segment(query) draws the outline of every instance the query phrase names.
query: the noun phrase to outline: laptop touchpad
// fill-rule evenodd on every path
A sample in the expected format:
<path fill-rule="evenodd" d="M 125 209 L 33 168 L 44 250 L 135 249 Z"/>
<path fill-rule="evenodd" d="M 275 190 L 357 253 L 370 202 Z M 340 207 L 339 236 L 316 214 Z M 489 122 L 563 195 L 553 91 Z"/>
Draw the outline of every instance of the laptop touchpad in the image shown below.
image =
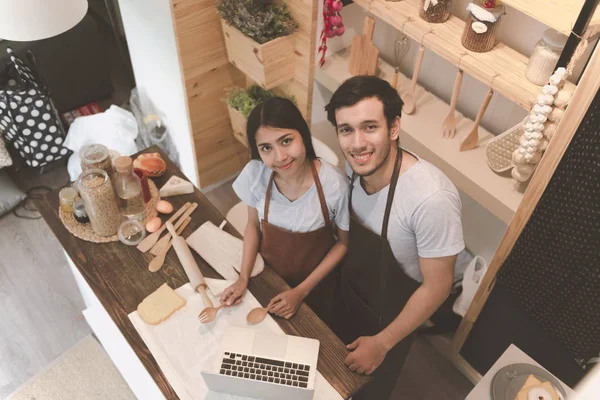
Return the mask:
<path fill-rule="evenodd" d="M 287 341 L 287 336 L 278 334 L 274 334 L 262 332 L 256 332 L 253 347 L 253 354 L 262 355 L 266 357 L 283 358 L 286 353 Z"/>

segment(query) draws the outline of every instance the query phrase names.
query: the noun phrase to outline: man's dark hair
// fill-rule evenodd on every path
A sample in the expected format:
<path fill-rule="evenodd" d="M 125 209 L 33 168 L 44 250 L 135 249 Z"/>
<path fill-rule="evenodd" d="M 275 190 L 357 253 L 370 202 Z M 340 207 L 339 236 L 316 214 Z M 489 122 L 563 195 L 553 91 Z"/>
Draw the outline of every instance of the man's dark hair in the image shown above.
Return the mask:
<path fill-rule="evenodd" d="M 258 150 L 256 140 L 256 134 L 261 126 L 282 129 L 292 129 L 298 131 L 302 138 L 306 151 L 306 157 L 310 160 L 317 159 L 312 142 L 312 137 L 309 127 L 301 113 L 291 100 L 279 97 L 275 97 L 269 99 L 258 105 L 252 110 L 248 118 L 246 130 L 248 142 L 252 159 L 261 160 Z"/>
<path fill-rule="evenodd" d="M 401 113 L 403 102 L 398 93 L 388 82 L 378 77 L 377 76 L 356 76 L 347 80 L 334 92 L 329 103 L 325 107 L 328 120 L 335 126 L 337 126 L 335 115 L 336 110 L 344 107 L 351 106 L 366 98 L 376 97 L 383 103 L 384 113 L 387 121 L 388 129 L 391 127 L 396 117 L 401 117 Z"/>

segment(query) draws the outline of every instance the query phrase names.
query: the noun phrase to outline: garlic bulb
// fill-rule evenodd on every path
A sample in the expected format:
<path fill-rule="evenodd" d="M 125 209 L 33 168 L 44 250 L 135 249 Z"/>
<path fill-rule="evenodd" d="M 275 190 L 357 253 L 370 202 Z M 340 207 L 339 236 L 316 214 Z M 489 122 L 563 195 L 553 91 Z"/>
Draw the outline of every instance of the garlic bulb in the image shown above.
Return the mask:
<path fill-rule="evenodd" d="M 551 85 L 558 86 L 562 82 L 562 78 L 554 75 L 549 78 L 549 82 Z"/>
<path fill-rule="evenodd" d="M 553 122 L 555 122 L 559 121 L 562 117 L 564 113 L 564 110 L 559 108 L 554 108 L 550 114 L 548 115 L 548 119 Z"/>
<path fill-rule="evenodd" d="M 512 159 L 514 163 L 518 164 L 522 164 L 526 163 L 525 159 L 523 154 L 520 153 L 518 149 L 513 152 Z"/>
<path fill-rule="evenodd" d="M 554 105 L 561 108 L 565 108 L 571 100 L 573 93 L 570 89 L 562 89 L 558 91 L 554 100 Z"/>
<path fill-rule="evenodd" d="M 555 123 L 550 122 L 545 125 L 544 132 L 544 136 L 549 140 L 553 137 L 557 127 L 557 124 Z"/>
<path fill-rule="evenodd" d="M 543 152 L 547 149 L 549 142 L 549 140 L 545 138 L 541 140 L 540 139 L 539 150 Z"/>
<path fill-rule="evenodd" d="M 520 182 L 524 182 L 528 180 L 531 176 L 531 174 L 524 174 L 518 171 L 517 168 L 513 168 L 511 172 L 512 177 L 516 180 Z"/>
<path fill-rule="evenodd" d="M 535 171 L 536 167 L 535 165 L 529 164 L 518 164 L 520 165 L 516 165 L 516 168 L 519 173 L 523 175 L 527 175 L 529 176 Z"/>
<path fill-rule="evenodd" d="M 555 95 L 558 91 L 559 90 L 557 86 L 553 85 L 545 85 L 543 88 L 543 93 L 546 94 Z"/>
<path fill-rule="evenodd" d="M 545 105 L 549 105 L 553 104 L 554 100 L 554 98 L 552 95 L 546 94 L 539 94 L 537 98 L 537 103 L 542 106 Z"/>

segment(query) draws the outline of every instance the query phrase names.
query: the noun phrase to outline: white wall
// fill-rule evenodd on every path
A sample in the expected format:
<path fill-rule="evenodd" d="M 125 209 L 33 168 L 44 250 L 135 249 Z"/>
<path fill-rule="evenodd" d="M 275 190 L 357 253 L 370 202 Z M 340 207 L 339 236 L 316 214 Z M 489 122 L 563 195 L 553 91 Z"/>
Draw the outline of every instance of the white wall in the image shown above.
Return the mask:
<path fill-rule="evenodd" d="M 463 205 L 463 225 L 466 245 L 471 252 L 482 256 L 489 264 L 508 226 L 468 196 L 461 192 L 461 198 Z M 530 55 L 533 48 L 546 28 L 544 25 L 525 15 L 507 8 L 498 36 L 499 40 L 526 55 Z M 432 52 L 426 50 L 419 78 L 419 83 L 448 103 L 451 96 L 457 68 Z M 492 133 L 499 134 L 520 122 L 528 113 L 496 92 L 481 124 Z M 331 92 L 315 82 L 313 105 L 313 134 L 338 152 L 341 157 L 337 144 L 335 132 L 327 121 L 323 108 L 330 98 Z M 350 45 L 354 35 L 361 33 L 364 18 L 368 13 L 357 5 L 353 4 L 343 8 L 342 15 L 346 31 L 342 37 L 328 40 L 328 55 Z M 465 74 L 457 107 L 460 112 L 474 119 L 489 86 Z M 394 65 L 394 41 L 400 35 L 397 30 L 376 17 L 374 43 L 379 49 L 381 58 Z M 411 77 L 419 43 L 411 40 L 411 46 L 401 65 L 403 75 Z M 455 0 L 452 13 L 462 18 L 466 17 L 466 7 L 470 0 Z M 317 34 L 322 30 L 322 9 L 318 12 L 320 17 Z M 473 166 L 483 168 L 487 166 Z"/>
<path fill-rule="evenodd" d="M 137 87 L 141 90 L 145 91 L 157 108 L 165 115 L 175 146 L 179 153 L 181 168 L 183 172 L 191 182 L 198 184 L 193 143 L 191 135 L 186 97 L 178 55 L 171 11 L 170 0 L 119 0 L 119 4 Z"/>

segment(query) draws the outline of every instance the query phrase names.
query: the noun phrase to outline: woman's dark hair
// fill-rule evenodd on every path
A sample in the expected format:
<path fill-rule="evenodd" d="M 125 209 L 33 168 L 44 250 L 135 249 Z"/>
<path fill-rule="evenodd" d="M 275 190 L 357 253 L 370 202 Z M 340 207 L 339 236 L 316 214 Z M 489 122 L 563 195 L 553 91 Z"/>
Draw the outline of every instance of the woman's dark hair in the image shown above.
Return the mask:
<path fill-rule="evenodd" d="M 310 130 L 303 116 L 293 102 L 288 99 L 277 97 L 269 99 L 258 105 L 252 110 L 248 118 L 247 125 L 247 137 L 250 150 L 251 158 L 260 160 L 260 156 L 258 150 L 256 140 L 256 134 L 260 127 L 267 127 L 283 129 L 292 129 L 298 131 L 302 138 L 306 151 L 306 157 L 311 160 L 317 159 L 313 145 Z"/>
<path fill-rule="evenodd" d="M 398 93 L 387 81 L 375 76 L 355 76 L 345 81 L 333 94 L 329 103 L 325 107 L 328 120 L 335 126 L 337 126 L 335 115 L 336 110 L 344 107 L 351 106 L 367 98 L 376 97 L 383 103 L 384 113 L 389 128 L 391 127 L 396 117 L 401 117 L 401 113 L 403 102 Z"/>

